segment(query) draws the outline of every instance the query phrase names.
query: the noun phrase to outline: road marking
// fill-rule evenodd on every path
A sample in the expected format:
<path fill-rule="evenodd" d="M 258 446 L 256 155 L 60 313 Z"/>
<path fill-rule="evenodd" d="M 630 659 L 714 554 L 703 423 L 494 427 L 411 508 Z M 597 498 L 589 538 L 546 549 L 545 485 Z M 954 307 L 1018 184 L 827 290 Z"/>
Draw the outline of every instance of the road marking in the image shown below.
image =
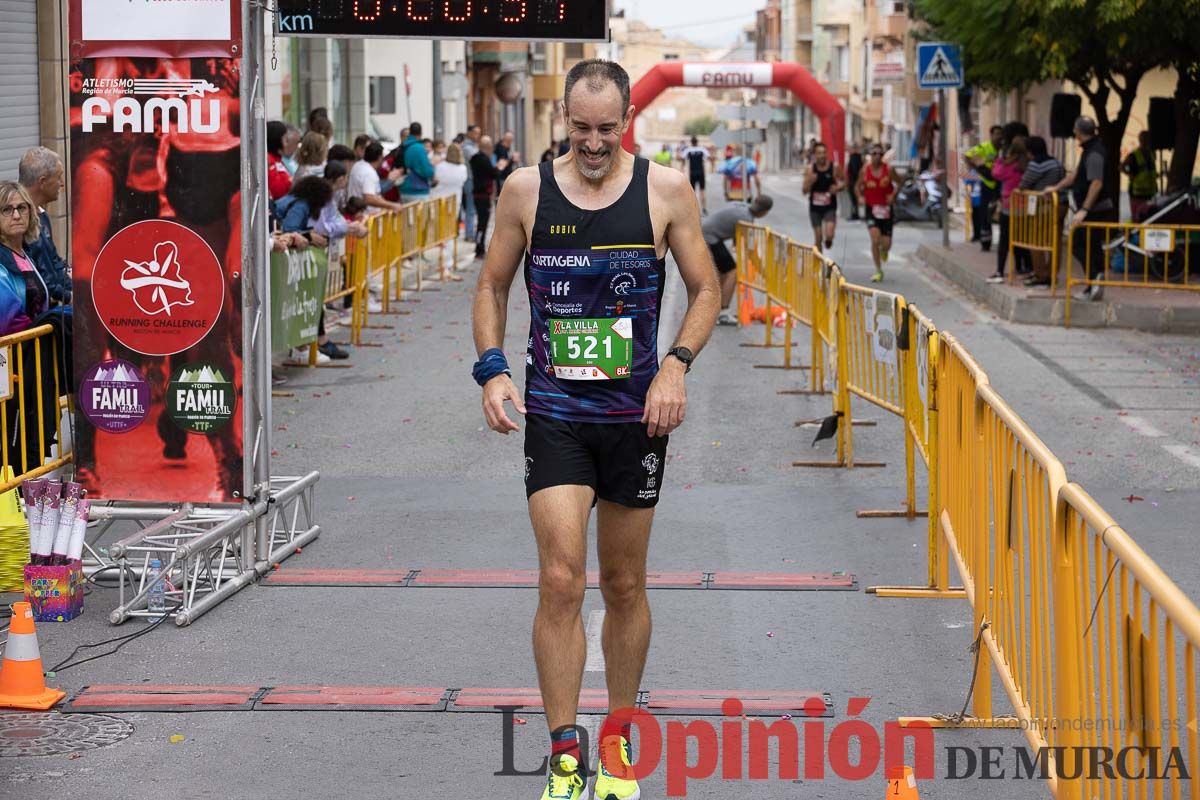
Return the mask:
<path fill-rule="evenodd" d="M 1143 418 L 1134 416 L 1125 416 L 1118 419 L 1137 433 L 1148 438 L 1166 438 L 1167 434 L 1162 431 Z"/>
<path fill-rule="evenodd" d="M 1178 443 L 1172 444 L 1164 444 L 1163 449 L 1185 463 L 1200 469 L 1200 454 L 1196 453 L 1187 445 Z"/>
<path fill-rule="evenodd" d="M 589 615 L 586 628 L 587 650 L 587 657 L 585 670 L 589 672 L 605 672 L 605 662 L 601 638 L 605 614 L 605 610 L 593 610 Z"/>

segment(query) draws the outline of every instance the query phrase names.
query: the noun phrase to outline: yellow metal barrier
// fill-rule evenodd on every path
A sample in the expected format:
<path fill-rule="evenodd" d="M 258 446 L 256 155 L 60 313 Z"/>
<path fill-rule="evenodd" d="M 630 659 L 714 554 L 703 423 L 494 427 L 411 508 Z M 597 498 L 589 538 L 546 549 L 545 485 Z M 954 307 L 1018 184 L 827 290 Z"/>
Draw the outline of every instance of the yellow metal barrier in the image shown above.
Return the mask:
<path fill-rule="evenodd" d="M 1150 781 L 1132 779 L 1127 776 L 1151 769 L 1145 756 L 1134 752 L 1125 775 L 1085 775 L 1080 781 L 1060 781 L 1057 796 L 1065 800 L 1106 797 L 1147 797 L 1147 782 L 1154 785 L 1153 797 L 1163 797 L 1164 782 L 1170 787 L 1170 796 L 1178 800 L 1185 784 L 1179 771 L 1168 768 L 1170 754 L 1178 753 L 1190 773 L 1200 764 L 1200 737 L 1197 730 L 1197 655 L 1200 650 L 1200 610 L 1080 486 L 1068 483 L 1059 494 L 1055 583 L 1057 684 L 1057 717 L 1045 721 L 1058 732 L 1055 743 L 1072 748 L 1109 748 L 1115 755 L 1126 748 L 1157 748 L 1157 772 Z M 1200 798 L 1200 782 L 1193 774 L 1188 797 Z M 1095 725 L 1079 725 L 1079 720 L 1091 720 Z"/>
<path fill-rule="evenodd" d="M 1010 196 L 1009 243 L 1008 264 L 1015 265 L 1015 248 L 1021 247 L 1032 252 L 1034 260 L 1048 259 L 1047 269 L 1052 293 L 1057 289 L 1062 226 L 1064 209 L 1060 208 L 1058 194 L 1016 190 Z M 1016 269 L 1009 269 L 1008 280 L 1010 284 L 1016 281 Z M 1042 271 L 1035 267 L 1035 272 Z"/>
<path fill-rule="evenodd" d="M 3 444 L 0 448 L 0 471 L 11 467 L 14 478 L 0 481 L 0 492 L 8 491 L 27 479 L 35 478 L 60 468 L 72 460 L 74 453 L 68 452 L 52 456 L 52 445 L 62 445 L 61 400 L 68 388 L 63 371 L 62 346 L 52 325 L 46 324 L 0 338 L 0 355 L 6 362 L 8 383 L 0 386 L 0 434 Z"/>
<path fill-rule="evenodd" d="M 1070 327 L 1073 287 L 1079 285 L 1160 289 L 1200 292 L 1200 281 L 1193 281 L 1200 272 L 1200 225 L 1186 225 L 1123 223 L 1085 223 L 1072 227 L 1068 234 L 1068 256 L 1081 265 L 1083 277 L 1078 279 L 1069 265 L 1066 269 L 1066 293 L 1064 311 L 1064 325 Z"/>

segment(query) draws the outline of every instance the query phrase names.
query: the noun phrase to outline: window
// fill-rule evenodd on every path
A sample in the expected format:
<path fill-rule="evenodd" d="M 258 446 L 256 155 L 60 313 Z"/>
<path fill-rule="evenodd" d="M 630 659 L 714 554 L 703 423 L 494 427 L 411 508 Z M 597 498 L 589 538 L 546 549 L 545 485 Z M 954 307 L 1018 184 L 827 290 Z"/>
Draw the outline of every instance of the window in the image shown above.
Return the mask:
<path fill-rule="evenodd" d="M 370 114 L 396 114 L 396 78 L 392 76 L 370 76 L 369 81 L 369 98 Z"/>
<path fill-rule="evenodd" d="M 835 68 L 838 81 L 849 81 L 850 77 L 850 47 L 843 45 L 835 46 Z"/>
<path fill-rule="evenodd" d="M 679 53 L 663 53 L 663 61 L 679 61 Z"/>
<path fill-rule="evenodd" d="M 585 58 L 584 47 L 584 43 L 580 42 L 569 42 L 564 44 L 564 58 L 568 60 L 581 60 Z"/>
<path fill-rule="evenodd" d="M 547 42 L 534 42 L 530 44 L 531 64 L 531 72 L 534 74 L 548 74 Z"/>

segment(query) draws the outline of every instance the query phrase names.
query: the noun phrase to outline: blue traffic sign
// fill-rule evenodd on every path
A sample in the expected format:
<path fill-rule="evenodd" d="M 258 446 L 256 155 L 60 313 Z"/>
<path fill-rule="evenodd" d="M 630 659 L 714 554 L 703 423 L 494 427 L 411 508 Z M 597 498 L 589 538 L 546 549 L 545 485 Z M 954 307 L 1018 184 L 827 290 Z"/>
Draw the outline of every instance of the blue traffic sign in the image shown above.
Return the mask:
<path fill-rule="evenodd" d="M 963 74 L 961 50 L 959 45 L 940 42 L 919 43 L 917 51 L 917 75 L 920 88 L 957 88 L 963 86 Z"/>

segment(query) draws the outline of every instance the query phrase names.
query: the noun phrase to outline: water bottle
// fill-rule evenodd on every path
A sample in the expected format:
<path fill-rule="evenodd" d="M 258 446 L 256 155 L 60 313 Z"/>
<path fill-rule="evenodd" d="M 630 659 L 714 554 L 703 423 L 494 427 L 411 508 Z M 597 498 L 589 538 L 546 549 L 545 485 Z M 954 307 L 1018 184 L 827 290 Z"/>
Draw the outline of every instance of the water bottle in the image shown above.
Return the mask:
<path fill-rule="evenodd" d="M 150 613 L 165 614 L 167 609 L 166 604 L 166 597 L 165 576 L 153 582 L 148 592 L 147 601 L 147 608 Z M 159 559 L 154 558 L 149 561 L 149 570 L 151 574 L 159 572 L 163 568 Z"/>

